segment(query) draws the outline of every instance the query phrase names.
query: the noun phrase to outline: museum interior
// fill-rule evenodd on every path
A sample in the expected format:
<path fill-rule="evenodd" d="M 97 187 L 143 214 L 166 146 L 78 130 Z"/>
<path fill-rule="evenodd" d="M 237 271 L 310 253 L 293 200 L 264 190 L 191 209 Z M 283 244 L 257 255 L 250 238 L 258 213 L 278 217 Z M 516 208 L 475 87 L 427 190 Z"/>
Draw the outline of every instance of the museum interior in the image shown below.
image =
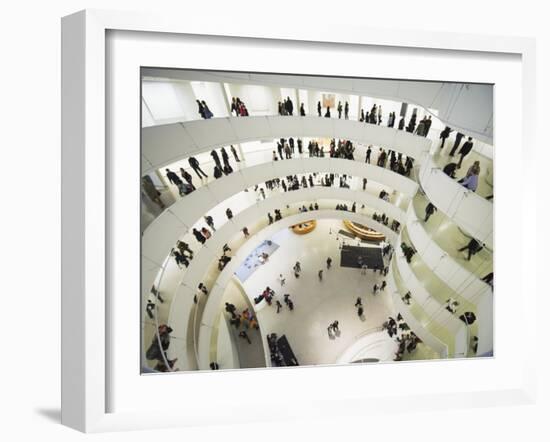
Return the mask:
<path fill-rule="evenodd" d="M 477 84 L 149 68 L 142 68 L 141 187 L 141 373 L 259 368 L 493 357 L 493 85 Z"/>

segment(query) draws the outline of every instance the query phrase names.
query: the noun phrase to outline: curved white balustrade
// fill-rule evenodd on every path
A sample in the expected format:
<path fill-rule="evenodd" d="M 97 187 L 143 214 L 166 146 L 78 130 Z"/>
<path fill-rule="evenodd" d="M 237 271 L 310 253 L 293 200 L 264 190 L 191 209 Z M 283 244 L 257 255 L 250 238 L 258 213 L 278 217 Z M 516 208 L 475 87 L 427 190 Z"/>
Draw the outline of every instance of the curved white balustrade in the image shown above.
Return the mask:
<path fill-rule="evenodd" d="M 395 80 L 360 78 L 335 78 L 294 75 L 277 75 L 249 73 L 193 71 L 171 69 L 147 68 L 147 72 L 151 77 L 180 79 L 246 85 L 264 85 L 279 88 L 283 87 L 316 91 L 329 91 L 343 94 L 373 97 L 408 103 L 413 106 L 420 106 L 428 114 L 433 108 L 438 110 L 436 117 L 446 124 L 465 133 L 474 135 L 487 142 L 492 143 L 493 133 L 493 90 L 489 85 L 440 82 L 432 81 Z"/>
<path fill-rule="evenodd" d="M 150 287 L 156 274 L 161 266 L 183 231 L 189 230 L 210 210 L 233 195 L 245 189 L 273 178 L 301 173 L 326 172 L 336 171 L 353 176 L 359 176 L 385 185 L 409 196 L 413 196 L 419 186 L 413 181 L 389 170 L 363 163 L 348 160 L 325 158 L 301 158 L 263 164 L 240 170 L 200 188 L 180 200 L 164 211 L 144 231 L 142 238 L 143 287 Z M 355 192 L 358 204 L 362 201 L 384 212 L 390 217 L 402 222 L 405 214 L 395 206 L 361 191 Z M 316 193 L 332 188 L 324 187 L 314 187 Z"/>
<path fill-rule="evenodd" d="M 483 242 L 489 249 L 493 250 L 493 203 L 465 188 L 445 174 L 442 170 L 435 165 L 432 158 L 428 157 L 422 164 L 419 174 L 420 183 L 429 200 L 440 210 L 450 218 L 462 229 L 471 236 Z"/>
<path fill-rule="evenodd" d="M 406 219 L 407 232 L 412 244 L 428 267 L 450 288 L 458 294 L 472 303 L 477 305 L 484 296 L 490 296 L 492 293 L 490 286 L 482 281 L 474 274 L 463 267 L 431 238 L 424 228 L 424 222 L 417 217 L 413 204 L 410 204 L 407 214 Z"/>
<path fill-rule="evenodd" d="M 300 213 L 296 215 L 288 216 L 277 222 L 266 227 L 256 234 L 251 236 L 245 244 L 237 250 L 232 259 L 219 275 L 208 296 L 208 299 L 202 317 L 198 343 L 199 369 L 207 369 L 211 361 L 209 359 L 211 348 L 213 330 L 217 316 L 221 308 L 221 304 L 226 285 L 234 272 L 254 249 L 264 240 L 269 238 L 282 229 L 311 219 L 314 212 L 314 219 L 334 219 L 349 220 L 363 224 L 374 229 L 380 229 L 386 226 L 381 226 L 368 217 L 360 214 L 350 212 L 334 210 L 317 210 L 319 211 Z M 262 338 L 265 338 L 264 333 L 262 330 Z"/>
<path fill-rule="evenodd" d="M 393 302 L 396 309 L 403 316 L 404 320 L 413 332 L 427 345 L 437 352 L 438 352 L 441 358 L 448 358 L 448 346 L 424 327 L 411 311 L 409 306 L 403 302 L 402 297 L 398 290 L 393 271 L 393 266 L 390 265 L 388 274 L 386 278 L 388 292 L 391 293 Z"/>
<path fill-rule="evenodd" d="M 382 331 L 378 328 L 373 331 L 362 335 L 355 338 L 354 342 L 340 355 L 336 362 L 338 364 L 352 363 L 362 359 L 369 359 L 373 358 L 379 361 L 393 361 L 399 345 L 391 338 L 385 330 Z"/>
<path fill-rule="evenodd" d="M 397 268 L 403 281 L 412 294 L 413 300 L 418 303 L 431 319 L 450 332 L 455 339 L 454 346 L 454 351 L 450 351 L 450 356 L 466 357 L 468 349 L 468 334 L 466 325 L 459 319 L 452 314 L 430 294 L 420 282 L 410 267 L 400 250 L 395 253 L 393 258 L 396 262 Z M 401 235 L 398 241 L 401 242 Z"/>
<path fill-rule="evenodd" d="M 394 150 L 416 159 L 421 158 L 430 148 L 431 142 L 426 138 L 392 128 L 348 120 L 314 117 L 282 116 L 259 116 L 255 117 L 237 117 L 215 118 L 142 128 L 142 175 L 179 160 L 215 148 L 248 141 L 267 139 L 271 140 L 283 137 L 319 137 L 348 139 L 364 144 L 371 144 Z"/>
<path fill-rule="evenodd" d="M 288 205 L 304 201 L 308 203 L 320 200 L 333 200 L 332 208 L 338 203 L 354 201 L 359 205 L 364 204 L 379 211 L 384 211 L 390 218 L 399 220 L 401 222 L 404 218 L 404 212 L 393 205 L 371 195 L 345 188 L 308 188 L 279 194 L 257 202 L 244 210 L 220 226 L 210 239 L 198 250 L 185 273 L 182 284 L 195 288 L 202 280 L 203 273 L 199 270 L 207 268 L 209 264 L 220 256 L 223 245 L 229 242 L 231 238 L 240 233 L 244 227 L 260 219 L 266 219 L 266 213 L 278 208 L 280 209 Z M 364 224 L 384 234 L 392 243 L 396 241 L 398 235 L 386 226 L 371 219 L 367 219 L 361 214 Z M 318 211 L 308 212 L 314 220 Z M 353 212 L 344 212 L 344 214 L 353 214 Z M 204 253 L 208 258 L 203 258 Z"/>

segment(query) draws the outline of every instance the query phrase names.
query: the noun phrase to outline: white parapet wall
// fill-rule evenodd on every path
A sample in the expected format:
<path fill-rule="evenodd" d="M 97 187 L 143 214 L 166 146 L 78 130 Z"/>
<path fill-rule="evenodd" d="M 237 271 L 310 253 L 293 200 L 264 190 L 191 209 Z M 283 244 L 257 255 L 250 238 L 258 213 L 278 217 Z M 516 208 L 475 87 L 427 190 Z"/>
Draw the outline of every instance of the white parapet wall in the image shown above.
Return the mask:
<path fill-rule="evenodd" d="M 394 150 L 416 159 L 420 159 L 429 151 L 431 142 L 426 138 L 392 128 L 348 120 L 312 117 L 270 116 L 258 116 L 256 117 L 230 117 L 191 121 L 143 128 L 141 141 L 142 175 L 179 160 L 216 148 L 255 140 L 271 140 L 283 137 L 320 137 L 352 140 L 364 144 L 371 144 Z"/>

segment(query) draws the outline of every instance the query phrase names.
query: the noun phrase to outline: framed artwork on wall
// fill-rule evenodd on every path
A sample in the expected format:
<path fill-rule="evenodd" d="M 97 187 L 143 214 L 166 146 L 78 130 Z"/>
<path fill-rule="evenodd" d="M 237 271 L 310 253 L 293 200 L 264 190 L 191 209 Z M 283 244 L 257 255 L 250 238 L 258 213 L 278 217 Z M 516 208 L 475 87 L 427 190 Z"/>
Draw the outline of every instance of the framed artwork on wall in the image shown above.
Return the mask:
<path fill-rule="evenodd" d="M 527 315 L 534 303 L 535 281 L 517 273 L 517 260 L 526 261 L 531 247 L 516 228 L 518 209 L 524 225 L 533 217 L 536 185 L 519 188 L 501 177 L 518 169 L 514 160 L 520 151 L 526 168 L 533 157 L 534 44 L 530 39 L 459 35 L 348 29 L 329 41 L 312 26 L 301 30 L 239 27 L 238 31 L 223 23 L 181 24 L 169 17 L 102 11 L 82 11 L 62 19 L 63 127 L 62 423 L 85 432 L 258 421 L 262 416 L 244 416 L 237 411 L 248 399 L 232 396 L 236 384 L 257 385 L 256 406 L 275 409 L 274 419 L 327 416 L 330 401 L 339 403 L 336 414 L 351 415 L 416 408 L 434 409 L 532 402 L 535 382 L 530 357 L 535 326 Z M 515 242 L 506 241 L 513 230 Z"/>

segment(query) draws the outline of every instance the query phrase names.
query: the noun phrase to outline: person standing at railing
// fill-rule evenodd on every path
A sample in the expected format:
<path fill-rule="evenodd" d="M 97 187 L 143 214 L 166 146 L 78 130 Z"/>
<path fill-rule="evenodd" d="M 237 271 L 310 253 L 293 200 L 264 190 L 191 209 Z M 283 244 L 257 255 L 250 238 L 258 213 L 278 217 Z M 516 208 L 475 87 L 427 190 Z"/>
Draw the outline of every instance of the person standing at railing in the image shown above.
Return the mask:
<path fill-rule="evenodd" d="M 215 149 L 211 151 L 210 156 L 211 154 L 213 161 L 214 159 L 215 164 L 219 169 L 223 169 L 223 168 L 220 161 L 218 154 Z"/>
<path fill-rule="evenodd" d="M 229 156 L 227 152 L 223 146 L 221 149 L 222 160 L 224 164 L 224 166 L 229 166 L 230 168 L 229 157 Z"/>
<path fill-rule="evenodd" d="M 459 152 L 460 158 L 458 163 L 457 168 L 460 169 L 464 158 L 470 153 L 473 148 L 473 144 L 472 137 L 468 137 L 468 141 L 465 142 L 462 146 Z"/>
<path fill-rule="evenodd" d="M 441 139 L 441 143 L 440 148 L 443 149 L 444 145 L 452 130 L 450 127 L 446 126 L 441 132 L 439 138 Z"/>
<path fill-rule="evenodd" d="M 166 207 L 164 203 L 161 199 L 161 194 L 156 188 L 150 177 L 146 175 L 146 176 L 142 177 L 142 188 L 144 193 L 155 203 L 162 209 Z"/>
<path fill-rule="evenodd" d="M 474 238 L 472 238 L 467 245 L 457 250 L 457 251 L 461 252 L 467 249 L 468 251 L 468 255 L 467 260 L 470 261 L 471 257 L 471 256 L 476 254 L 483 249 L 483 246 Z"/>
<path fill-rule="evenodd" d="M 398 126 L 398 130 L 404 130 L 405 124 L 405 118 L 406 117 L 402 116 L 399 122 Z"/>
<path fill-rule="evenodd" d="M 465 135 L 459 132 L 457 132 L 455 137 L 455 141 L 453 146 L 449 154 L 450 156 L 454 156 L 454 155 L 462 140 Z"/>
<path fill-rule="evenodd" d="M 424 222 L 427 222 L 432 215 L 438 209 L 430 202 L 429 202 L 425 209 L 425 213 L 426 213 Z"/>
<path fill-rule="evenodd" d="M 349 105 L 348 101 L 345 102 L 344 111 L 345 119 L 348 120 L 349 118 Z"/>
<path fill-rule="evenodd" d="M 198 107 L 198 112 L 201 117 L 201 118 L 205 119 L 205 111 L 204 107 L 201 102 L 200 100 L 196 99 L 196 100 Z"/>
<path fill-rule="evenodd" d="M 204 218 L 208 226 L 211 227 L 214 232 L 216 231 L 216 229 L 214 225 L 214 222 L 212 216 L 208 215 L 206 216 L 204 216 Z"/>
<path fill-rule="evenodd" d="M 369 145 L 366 152 L 366 157 L 365 162 L 369 164 L 371 163 L 371 157 L 372 149 L 372 145 Z"/>
<path fill-rule="evenodd" d="M 200 167 L 200 165 L 198 161 L 195 157 L 191 157 L 187 160 L 190 166 L 195 172 L 198 175 L 199 179 L 202 179 L 201 173 L 206 179 L 208 176 Z"/>
<path fill-rule="evenodd" d="M 306 116 L 305 110 L 304 107 L 304 103 L 301 103 L 300 106 L 300 116 Z"/>
<path fill-rule="evenodd" d="M 290 116 L 294 115 L 293 114 L 293 110 L 294 110 L 293 104 L 290 98 L 290 97 L 287 96 L 287 109 Z"/>
<path fill-rule="evenodd" d="M 478 184 L 479 173 L 480 173 L 479 161 L 476 161 L 469 169 L 465 177 L 464 177 L 458 181 L 461 185 L 470 190 L 474 192 L 476 191 Z"/>
<path fill-rule="evenodd" d="M 214 116 L 213 114 L 208 107 L 205 101 L 203 99 L 201 102 L 203 110 L 204 116 L 203 118 L 205 119 L 209 119 L 213 117 Z M 200 114 L 200 111 L 199 112 Z"/>
<path fill-rule="evenodd" d="M 318 101 L 317 108 L 319 118 L 320 117 L 322 116 L 321 109 L 322 111 L 321 102 L 322 101 Z"/>
<path fill-rule="evenodd" d="M 343 108 L 340 100 L 338 103 L 337 109 L 338 115 L 338 119 L 341 119 Z"/>
<path fill-rule="evenodd" d="M 432 121 L 431 116 L 428 116 L 427 120 L 425 117 L 425 120 L 424 137 L 427 137 L 432 124 Z"/>
<path fill-rule="evenodd" d="M 230 145 L 230 149 L 233 155 L 236 162 L 240 162 L 240 160 L 237 154 L 237 152 L 234 146 L 232 145 Z"/>
<path fill-rule="evenodd" d="M 192 178 L 191 174 L 190 174 L 182 168 L 180 168 L 180 173 L 183 179 L 190 185 L 192 190 L 196 190 L 196 189 L 192 182 Z"/>
<path fill-rule="evenodd" d="M 326 111 L 324 116 L 327 118 L 331 118 L 330 108 L 331 107 L 327 106 Z"/>

